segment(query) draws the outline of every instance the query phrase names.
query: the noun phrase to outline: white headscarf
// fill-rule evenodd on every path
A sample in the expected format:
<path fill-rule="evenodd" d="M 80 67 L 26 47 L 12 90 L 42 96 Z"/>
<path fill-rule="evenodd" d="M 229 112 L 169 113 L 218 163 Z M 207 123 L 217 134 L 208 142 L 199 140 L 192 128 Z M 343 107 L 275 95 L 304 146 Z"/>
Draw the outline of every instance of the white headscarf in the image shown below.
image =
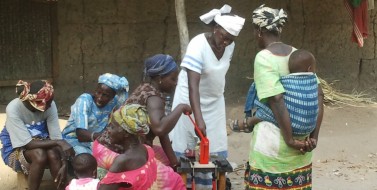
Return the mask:
<path fill-rule="evenodd" d="M 221 9 L 214 9 L 207 13 L 199 17 L 204 23 L 208 24 L 214 20 L 215 22 L 221 26 L 229 33 L 234 36 L 238 36 L 239 33 L 243 27 L 245 20 L 245 19 L 236 15 L 220 15 L 223 13 L 230 13 L 231 9 L 232 9 L 229 5 L 225 4 Z"/>

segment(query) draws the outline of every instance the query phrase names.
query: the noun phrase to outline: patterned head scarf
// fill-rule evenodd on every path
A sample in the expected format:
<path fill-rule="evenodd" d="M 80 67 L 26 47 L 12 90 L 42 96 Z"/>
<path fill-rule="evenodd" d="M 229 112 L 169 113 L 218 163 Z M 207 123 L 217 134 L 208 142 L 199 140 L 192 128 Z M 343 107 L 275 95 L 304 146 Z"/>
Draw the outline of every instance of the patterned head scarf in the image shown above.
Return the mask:
<path fill-rule="evenodd" d="M 114 112 L 112 114 L 110 120 L 111 123 L 115 123 L 120 126 L 129 133 L 135 135 L 144 135 L 148 134 L 150 129 L 149 126 L 150 121 L 149 120 L 148 114 L 145 107 L 138 104 L 126 104 Z"/>
<path fill-rule="evenodd" d="M 107 73 L 102 75 L 98 77 L 98 83 L 104 84 L 111 88 L 115 91 L 118 92 L 124 90 L 126 90 L 128 93 L 129 88 L 129 84 L 127 79 L 124 77 L 120 77 L 114 74 Z"/>
<path fill-rule="evenodd" d="M 214 9 L 207 13 L 199 17 L 204 23 L 208 24 L 214 21 L 222 27 L 230 34 L 234 36 L 238 36 L 239 33 L 243 27 L 245 20 L 245 19 L 236 15 L 222 15 L 222 13 L 230 13 L 232 8 L 228 5 L 226 4 L 220 9 Z"/>
<path fill-rule="evenodd" d="M 50 100 L 52 99 L 54 90 L 52 85 L 51 85 L 48 81 L 44 80 L 41 81 L 45 83 L 43 87 L 35 94 L 31 94 L 30 92 L 30 88 L 31 84 L 30 83 L 19 80 L 19 81 L 16 85 L 16 87 L 21 87 L 19 86 L 24 86 L 24 90 L 20 93 L 19 97 L 21 101 L 29 101 L 32 106 L 36 109 L 42 112 L 46 110 L 46 103 Z M 16 93 L 17 92 L 17 88 L 16 89 Z"/>
<path fill-rule="evenodd" d="M 287 21 L 288 17 L 286 13 L 283 9 L 277 10 L 279 9 L 273 9 L 268 7 L 264 7 L 264 4 L 259 7 L 253 11 L 252 18 L 253 24 L 257 25 L 260 28 L 265 28 L 269 31 L 273 32 L 274 31 L 280 33 L 282 32 L 282 28 L 285 24 Z"/>
<path fill-rule="evenodd" d="M 158 54 L 146 59 L 146 60 L 144 64 L 145 65 L 145 69 L 144 71 L 145 75 L 150 77 L 159 76 L 165 75 L 170 73 L 178 69 L 177 65 L 173 58 L 170 55 Z"/>

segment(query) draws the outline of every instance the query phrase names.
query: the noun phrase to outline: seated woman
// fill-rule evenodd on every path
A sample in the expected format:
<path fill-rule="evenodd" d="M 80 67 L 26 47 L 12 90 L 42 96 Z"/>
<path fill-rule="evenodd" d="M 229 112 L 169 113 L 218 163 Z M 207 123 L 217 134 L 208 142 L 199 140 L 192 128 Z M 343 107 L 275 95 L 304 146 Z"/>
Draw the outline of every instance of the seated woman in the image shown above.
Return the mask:
<path fill-rule="evenodd" d="M 17 85 L 16 91 L 20 97 L 11 101 L 6 108 L 6 121 L 5 126 L 0 135 L 0 137 L 3 147 L 0 151 L 5 164 L 12 168 L 15 172 L 22 172 L 28 176 L 28 184 L 29 190 L 38 190 L 46 167 L 50 168 L 51 175 L 57 183 L 58 189 L 63 188 L 66 178 L 67 170 L 67 161 L 69 157 L 74 155 L 73 149 L 66 141 L 62 140 L 58 119 L 58 115 L 56 106 L 53 100 L 54 94 L 53 86 L 48 81 L 36 81 L 30 84 L 20 80 Z"/>
<path fill-rule="evenodd" d="M 171 93 L 175 87 L 177 79 L 178 69 L 176 64 L 171 56 L 159 54 L 147 59 L 145 63 L 144 75 L 152 79 L 149 83 L 144 81 L 139 87 L 138 86 L 126 102 L 126 104 L 134 104 L 136 103 L 146 107 L 149 116 L 150 122 L 149 126 L 150 130 L 147 135 L 142 137 L 141 139 L 143 143 L 151 146 L 156 135 L 159 137 L 163 150 L 157 146 L 153 146 L 154 151 L 158 162 L 158 177 L 159 185 L 160 189 L 169 188 L 178 183 L 183 183 L 181 178 L 173 178 L 171 173 L 175 173 L 172 168 L 176 168 L 179 163 L 172 149 L 168 135 L 182 113 L 191 112 L 190 106 L 183 104 L 177 106 L 169 115 L 165 115 L 165 102 L 162 93 Z M 112 130 L 113 125 L 109 125 L 104 132 L 93 144 L 93 154 L 96 158 L 99 166 L 98 175 L 101 178 L 106 171 L 100 169 L 109 170 L 116 156 L 123 151 L 124 147 L 111 143 L 112 139 L 108 132 Z M 110 149 L 113 151 L 108 151 Z"/>
<path fill-rule="evenodd" d="M 169 165 L 174 169 L 179 163 L 172 149 L 168 133 L 172 130 L 181 114 L 187 112 L 191 113 L 191 107 L 186 104 L 179 104 L 169 115 L 165 115 L 165 102 L 163 94 L 164 93 L 168 94 L 173 92 L 177 83 L 178 69 L 177 65 L 171 56 L 162 54 L 158 54 L 149 58 L 145 61 L 144 80 L 142 84 L 138 86 L 129 98 L 127 99 L 126 104 L 134 104 L 134 103 L 146 106 L 151 122 L 150 126 L 151 130 L 143 139 L 143 142 L 148 145 L 153 147 L 156 154 L 156 158 L 164 164 Z M 106 146 L 110 146 L 110 141 L 106 131 L 98 139 L 99 143 Z M 162 147 L 157 146 L 153 146 L 153 141 L 156 136 L 158 136 Z M 109 163 L 103 163 L 97 159 L 100 167 L 107 169 L 109 167 Z M 146 77 L 150 78 L 150 82 L 145 81 Z M 100 159 L 105 161 L 108 159 L 104 158 Z M 95 149 L 93 154 L 96 154 Z M 109 155 L 103 155 L 106 157 Z"/>
<path fill-rule="evenodd" d="M 157 171 L 166 170 L 167 167 L 163 165 L 158 166 L 158 161 L 156 160 L 154 152 L 152 148 L 141 143 L 139 137 L 148 134 L 150 129 L 148 125 L 150 124 L 146 108 L 137 104 L 126 104 L 112 114 L 109 123 L 108 135 L 110 138 L 110 144 L 103 148 L 110 154 L 116 154 L 108 172 L 104 178 L 100 181 L 99 190 L 106 190 L 131 189 L 137 190 L 154 189 L 165 189 L 157 179 Z M 169 168 L 171 172 L 165 173 L 168 181 L 169 189 L 185 189 L 185 187 L 180 176 Z M 117 147 L 122 147 L 121 150 Z"/>
<path fill-rule="evenodd" d="M 94 93 L 92 94 L 85 93 L 81 95 L 71 107 L 71 114 L 68 120 L 67 125 L 63 131 L 63 138 L 72 145 L 77 155 L 83 153 L 92 153 L 91 143 L 102 133 L 108 122 L 108 118 L 113 109 L 121 106 L 124 102 L 128 95 L 128 80 L 124 77 L 120 77 L 113 74 L 108 73 L 101 75 L 98 79 L 98 84 Z"/>

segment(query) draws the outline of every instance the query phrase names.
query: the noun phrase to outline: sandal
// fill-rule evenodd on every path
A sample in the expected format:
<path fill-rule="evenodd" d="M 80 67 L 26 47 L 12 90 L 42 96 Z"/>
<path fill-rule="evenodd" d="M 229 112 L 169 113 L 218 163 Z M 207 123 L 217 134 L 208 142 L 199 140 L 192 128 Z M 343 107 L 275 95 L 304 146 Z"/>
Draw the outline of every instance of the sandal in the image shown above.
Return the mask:
<path fill-rule="evenodd" d="M 230 129 L 235 132 L 240 132 L 240 128 L 238 124 L 238 120 L 236 119 L 237 120 L 232 120 L 230 124 Z"/>
<path fill-rule="evenodd" d="M 243 120 L 243 124 L 241 128 L 241 126 L 239 126 L 239 122 L 236 118 L 236 120 L 232 120 L 229 127 L 230 127 L 230 129 L 234 132 L 240 132 L 251 133 L 253 130 L 254 126 L 252 124 L 251 126 L 247 125 L 247 118 L 249 117 L 245 117 Z"/>

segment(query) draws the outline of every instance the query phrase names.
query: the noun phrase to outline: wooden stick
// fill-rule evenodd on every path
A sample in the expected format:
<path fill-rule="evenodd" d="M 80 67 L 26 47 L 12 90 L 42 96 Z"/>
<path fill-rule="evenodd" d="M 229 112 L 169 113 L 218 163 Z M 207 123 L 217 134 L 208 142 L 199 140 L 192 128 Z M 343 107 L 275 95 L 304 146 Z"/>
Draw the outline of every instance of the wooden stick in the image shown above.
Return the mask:
<path fill-rule="evenodd" d="M 185 9 L 185 1 L 183 0 L 175 0 L 175 6 L 177 23 L 179 34 L 180 44 L 181 54 L 181 58 L 182 60 L 186 52 L 187 46 L 189 42 L 189 37 L 187 23 Z"/>

